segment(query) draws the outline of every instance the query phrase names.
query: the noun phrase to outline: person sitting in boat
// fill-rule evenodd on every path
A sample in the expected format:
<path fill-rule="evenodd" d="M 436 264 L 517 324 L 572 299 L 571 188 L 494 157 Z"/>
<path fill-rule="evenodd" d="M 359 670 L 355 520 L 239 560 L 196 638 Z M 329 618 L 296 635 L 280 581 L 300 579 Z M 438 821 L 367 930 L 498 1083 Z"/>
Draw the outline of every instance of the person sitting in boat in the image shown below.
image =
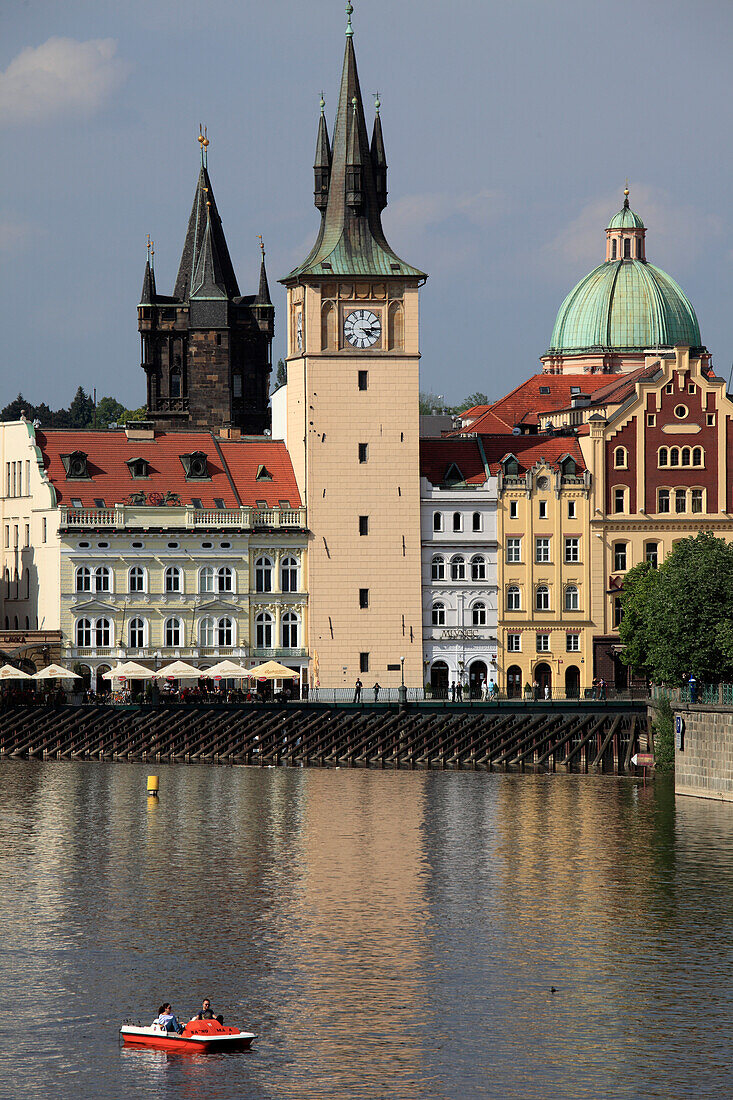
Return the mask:
<path fill-rule="evenodd" d="M 211 1007 L 209 998 L 204 998 L 201 1011 L 194 1016 L 193 1019 L 206 1020 L 216 1019 L 222 1026 L 224 1022 L 222 1015 L 215 1015 Z"/>
<path fill-rule="evenodd" d="M 172 1008 L 170 1003 L 165 1003 L 159 1009 L 158 1017 L 153 1021 L 153 1025 L 157 1025 L 166 1030 L 181 1033 L 184 1029 L 172 1012 Z"/>

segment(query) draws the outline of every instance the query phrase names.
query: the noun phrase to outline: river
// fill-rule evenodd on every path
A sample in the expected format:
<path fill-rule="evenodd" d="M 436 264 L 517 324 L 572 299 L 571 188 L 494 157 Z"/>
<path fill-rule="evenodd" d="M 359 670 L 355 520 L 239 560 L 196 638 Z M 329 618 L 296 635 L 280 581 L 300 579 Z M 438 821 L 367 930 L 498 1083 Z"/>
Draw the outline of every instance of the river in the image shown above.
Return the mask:
<path fill-rule="evenodd" d="M 733 805 L 675 798 L 671 785 L 606 776 L 277 769 L 8 761 L 0 763 L 1 1014 L 0 1096 L 11 1098 L 340 1098 L 511 1098 L 515 1099 L 732 1097 Z M 252 1052 L 193 1058 L 119 1048 L 117 1030 L 125 1016 L 150 1022 L 164 999 L 185 1019 L 206 995 L 229 1022 L 241 1023 L 261 1036 Z M 160 801 L 146 799 L 146 773 L 160 774 Z"/>

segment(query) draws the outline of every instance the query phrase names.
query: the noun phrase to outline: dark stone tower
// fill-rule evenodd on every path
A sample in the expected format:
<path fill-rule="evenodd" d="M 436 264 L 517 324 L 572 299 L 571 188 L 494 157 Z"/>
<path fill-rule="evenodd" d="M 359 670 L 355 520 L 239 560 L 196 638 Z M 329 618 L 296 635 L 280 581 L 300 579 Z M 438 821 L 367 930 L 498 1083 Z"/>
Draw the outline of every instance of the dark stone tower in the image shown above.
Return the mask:
<path fill-rule="evenodd" d="M 261 434 L 270 426 L 269 391 L 274 314 L 268 287 L 263 248 L 258 294 L 241 297 L 208 174 L 206 159 L 207 140 L 201 135 L 202 163 L 173 295 L 172 297 L 157 294 L 151 256 L 147 261 L 138 317 L 142 349 L 142 365 L 147 377 L 147 411 L 158 430 L 196 431 L 235 428 L 246 434 Z"/>

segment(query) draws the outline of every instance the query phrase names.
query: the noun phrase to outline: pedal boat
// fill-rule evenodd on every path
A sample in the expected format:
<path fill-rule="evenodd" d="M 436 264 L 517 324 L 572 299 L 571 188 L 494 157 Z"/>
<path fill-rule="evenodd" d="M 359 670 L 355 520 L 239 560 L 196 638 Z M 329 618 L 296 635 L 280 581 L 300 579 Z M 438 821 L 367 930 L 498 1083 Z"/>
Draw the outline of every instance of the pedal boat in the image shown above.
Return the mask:
<path fill-rule="evenodd" d="M 248 1050 L 257 1035 L 253 1033 L 242 1031 L 235 1027 L 221 1025 L 217 1020 L 203 1020 L 193 1019 L 185 1026 L 182 1033 L 170 1031 L 156 1024 L 148 1026 L 136 1026 L 125 1023 L 119 1031 L 125 1046 L 175 1051 L 202 1052 Z"/>

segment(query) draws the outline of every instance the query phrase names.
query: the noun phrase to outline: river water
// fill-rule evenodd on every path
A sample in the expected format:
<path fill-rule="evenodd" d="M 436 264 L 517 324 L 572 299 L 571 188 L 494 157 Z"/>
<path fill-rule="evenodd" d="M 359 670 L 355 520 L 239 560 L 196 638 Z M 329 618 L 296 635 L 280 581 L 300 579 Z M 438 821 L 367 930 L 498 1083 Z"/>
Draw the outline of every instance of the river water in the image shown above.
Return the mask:
<path fill-rule="evenodd" d="M 122 763 L 1 762 L 0 905 L 3 911 L 0 944 L 0 1097 L 215 1098 L 532 1098 L 732 1097 L 733 806 L 675 797 L 669 784 L 608 777 L 159 766 L 161 799 L 145 798 L 146 767 Z M 191 1057 L 120 1049 L 116 1029 L 126 1016 L 149 1023 L 164 999 L 186 1018 L 205 996 L 230 1020 L 261 1036 L 251 1053 Z"/>

